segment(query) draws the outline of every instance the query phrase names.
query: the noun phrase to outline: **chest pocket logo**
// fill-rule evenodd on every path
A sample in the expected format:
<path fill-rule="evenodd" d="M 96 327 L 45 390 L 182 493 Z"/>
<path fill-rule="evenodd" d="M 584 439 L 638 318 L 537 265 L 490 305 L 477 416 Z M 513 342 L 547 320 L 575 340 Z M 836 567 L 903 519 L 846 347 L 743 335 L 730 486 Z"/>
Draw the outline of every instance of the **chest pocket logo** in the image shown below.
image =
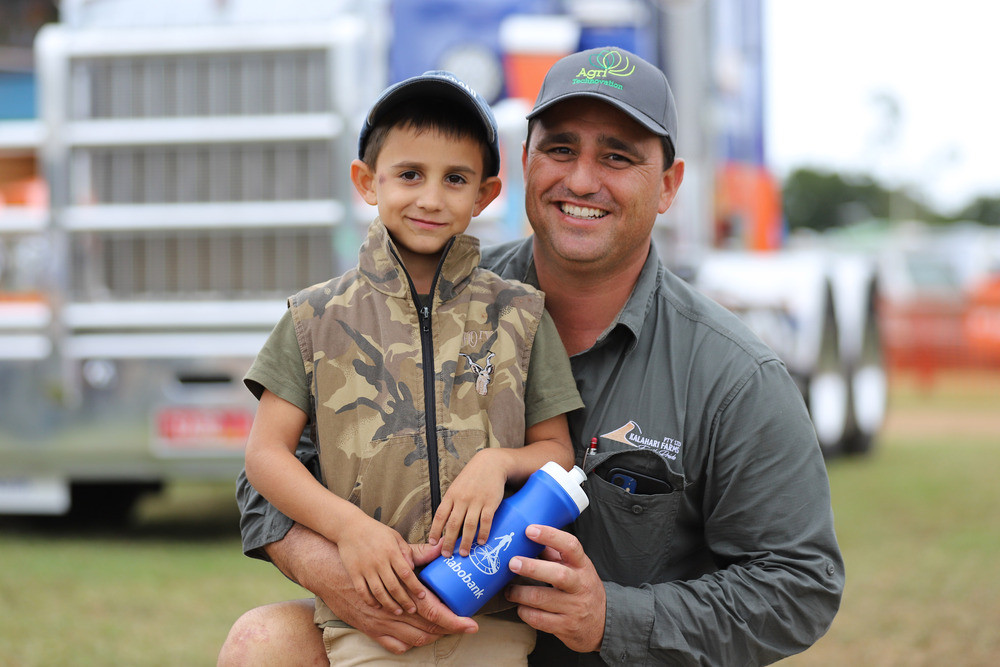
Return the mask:
<path fill-rule="evenodd" d="M 639 426 L 634 420 L 630 420 L 628 423 L 610 432 L 601 434 L 601 437 L 639 448 L 652 450 L 671 461 L 676 460 L 680 452 L 682 443 L 674 438 L 664 437 L 658 439 L 645 436 Z"/>
<path fill-rule="evenodd" d="M 470 366 L 477 376 L 475 385 L 477 393 L 482 396 L 486 396 L 488 387 L 492 379 L 492 374 L 494 371 L 494 366 L 490 361 L 496 354 L 490 351 L 485 361 L 485 366 L 481 366 L 473 360 L 468 354 L 460 353 L 460 355 L 466 358 Z"/>

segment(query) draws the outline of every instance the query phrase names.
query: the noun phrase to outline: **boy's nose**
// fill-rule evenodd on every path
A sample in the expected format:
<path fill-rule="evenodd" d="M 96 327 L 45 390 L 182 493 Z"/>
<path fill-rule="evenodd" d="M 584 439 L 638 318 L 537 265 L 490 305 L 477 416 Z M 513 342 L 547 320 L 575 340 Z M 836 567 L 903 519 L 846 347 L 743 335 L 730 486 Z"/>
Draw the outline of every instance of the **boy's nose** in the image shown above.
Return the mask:
<path fill-rule="evenodd" d="M 442 207 L 443 197 L 443 188 L 438 185 L 427 183 L 420 191 L 417 201 L 417 205 L 426 210 L 437 210 Z"/>

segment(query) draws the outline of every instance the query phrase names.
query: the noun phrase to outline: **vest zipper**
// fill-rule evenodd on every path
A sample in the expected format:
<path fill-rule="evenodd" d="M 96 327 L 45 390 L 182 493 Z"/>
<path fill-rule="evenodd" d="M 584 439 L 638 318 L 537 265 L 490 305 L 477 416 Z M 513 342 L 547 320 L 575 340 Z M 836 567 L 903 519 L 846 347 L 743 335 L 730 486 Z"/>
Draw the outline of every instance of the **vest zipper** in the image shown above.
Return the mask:
<path fill-rule="evenodd" d="M 407 278 L 414 304 L 418 306 L 418 313 L 420 321 L 420 336 L 422 352 L 423 378 L 425 401 L 425 426 L 428 457 L 428 470 L 431 500 L 431 517 L 435 515 L 441 501 L 441 496 L 436 424 L 435 368 L 434 363 L 431 310 L 429 306 L 420 304 L 419 295 L 405 267 L 394 248 L 391 249 Z M 444 247 L 432 282 L 429 296 L 432 304 L 438 280 L 442 271 L 445 259 L 456 238 L 452 237 Z"/>
<path fill-rule="evenodd" d="M 425 419 L 429 477 L 431 500 L 431 516 L 435 515 L 440 504 L 441 498 L 436 428 L 436 408 L 434 374 L 433 341 L 431 327 L 431 312 L 429 306 L 423 305 L 419 311 L 421 324 L 420 333 L 422 352 L 424 390 L 425 396 Z M 433 298 L 433 285 L 430 296 Z"/>

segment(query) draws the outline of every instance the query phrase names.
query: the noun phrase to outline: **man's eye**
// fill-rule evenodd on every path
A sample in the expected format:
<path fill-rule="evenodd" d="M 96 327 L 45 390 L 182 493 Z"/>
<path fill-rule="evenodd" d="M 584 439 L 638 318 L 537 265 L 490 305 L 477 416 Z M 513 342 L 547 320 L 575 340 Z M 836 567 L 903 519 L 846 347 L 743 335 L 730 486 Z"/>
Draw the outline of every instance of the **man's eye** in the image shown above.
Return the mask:
<path fill-rule="evenodd" d="M 632 159 L 622 154 L 612 153 L 607 156 L 607 160 L 615 166 L 620 167 L 631 165 L 633 163 Z"/>

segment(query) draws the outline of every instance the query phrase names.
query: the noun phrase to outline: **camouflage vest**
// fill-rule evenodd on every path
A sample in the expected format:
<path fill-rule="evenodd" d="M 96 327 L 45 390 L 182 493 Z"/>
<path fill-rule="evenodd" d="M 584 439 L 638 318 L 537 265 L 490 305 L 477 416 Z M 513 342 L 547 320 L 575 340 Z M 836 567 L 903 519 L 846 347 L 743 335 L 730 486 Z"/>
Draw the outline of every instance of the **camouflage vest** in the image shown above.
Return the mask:
<path fill-rule="evenodd" d="M 339 278 L 303 290 L 289 300 L 314 406 L 311 421 L 326 486 L 375 518 L 399 531 L 409 543 L 425 542 L 432 518 L 431 481 L 435 467 L 441 496 L 476 451 L 486 447 L 521 447 L 524 443 L 524 388 L 532 345 L 543 309 L 543 294 L 529 286 L 505 280 L 479 266 L 479 242 L 473 237 L 457 235 L 446 250 L 435 280 L 429 318 L 422 318 L 408 279 L 382 222 L 375 220 L 360 253 L 359 266 Z"/>

